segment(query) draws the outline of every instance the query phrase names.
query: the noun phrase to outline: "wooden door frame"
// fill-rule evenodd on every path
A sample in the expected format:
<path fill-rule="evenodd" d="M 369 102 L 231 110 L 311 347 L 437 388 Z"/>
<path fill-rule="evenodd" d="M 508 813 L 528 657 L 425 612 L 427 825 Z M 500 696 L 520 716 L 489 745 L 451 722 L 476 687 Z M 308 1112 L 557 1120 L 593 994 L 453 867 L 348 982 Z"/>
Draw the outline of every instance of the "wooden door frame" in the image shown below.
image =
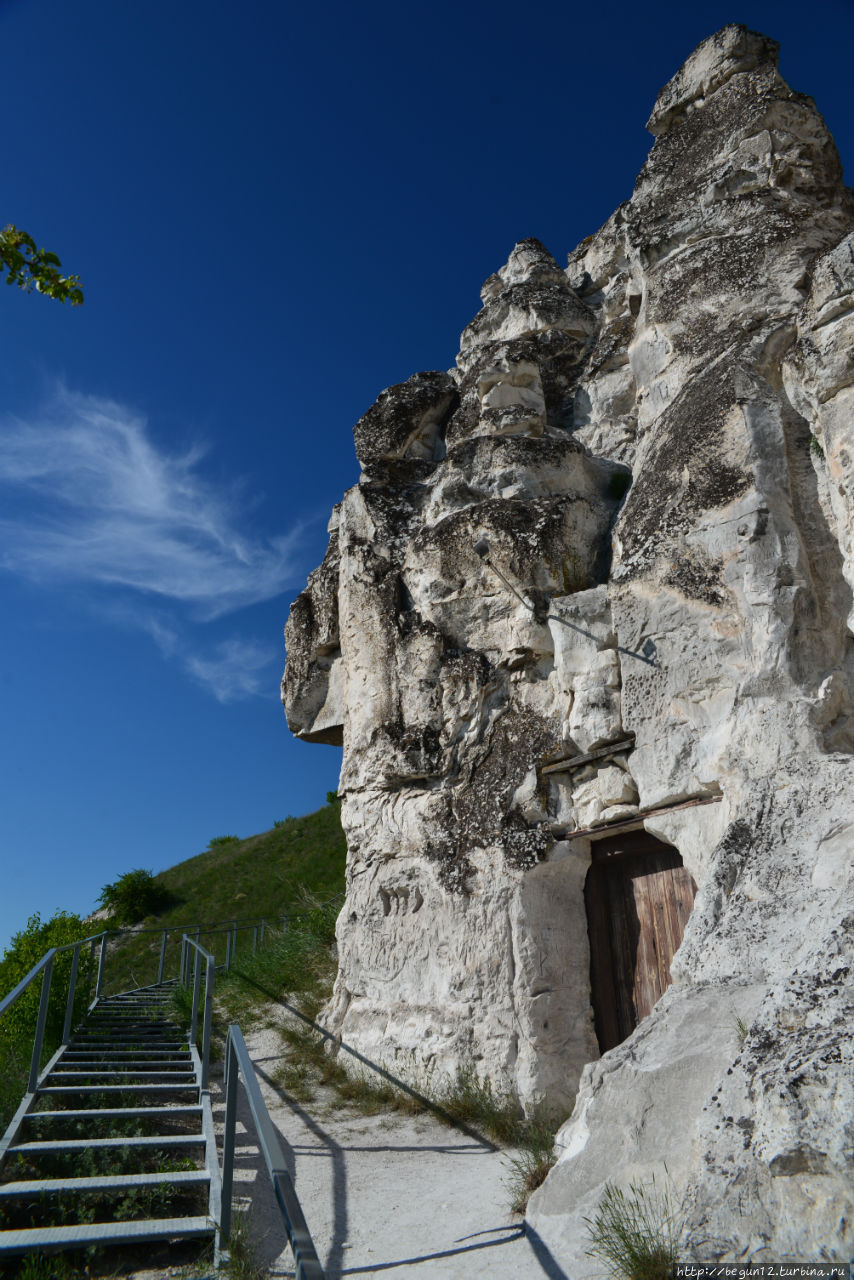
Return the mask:
<path fill-rule="evenodd" d="M 627 1039 L 620 1032 L 617 1005 L 617 984 L 615 979 L 609 913 L 608 868 L 623 859 L 668 851 L 684 863 L 677 847 L 664 841 L 641 828 L 591 841 L 591 861 L 584 888 L 590 950 L 590 987 L 596 1034 L 602 1053 Z"/>

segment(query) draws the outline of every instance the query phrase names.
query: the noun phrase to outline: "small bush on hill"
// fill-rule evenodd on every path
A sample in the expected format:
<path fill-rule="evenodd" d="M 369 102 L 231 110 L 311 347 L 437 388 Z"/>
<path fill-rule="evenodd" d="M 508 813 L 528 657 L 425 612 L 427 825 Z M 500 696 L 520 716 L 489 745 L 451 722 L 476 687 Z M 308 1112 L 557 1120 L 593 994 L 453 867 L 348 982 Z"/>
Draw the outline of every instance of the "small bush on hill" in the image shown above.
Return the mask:
<path fill-rule="evenodd" d="M 208 849 L 215 849 L 226 846 L 240 843 L 240 837 L 230 834 L 211 838 L 208 844 Z"/>
<path fill-rule="evenodd" d="M 236 914 L 246 921 L 265 917 L 268 927 L 286 915 L 305 912 L 304 887 L 323 903 L 344 889 L 346 844 L 340 821 L 340 805 L 326 805 L 311 814 L 289 817 L 265 832 L 241 838 L 231 836 L 156 876 L 159 884 L 165 885 L 171 896 L 171 905 L 158 914 L 157 927 L 173 930 L 168 936 L 164 975 L 169 978 L 177 973 L 182 927 L 233 919 Z M 111 942 L 105 973 L 105 995 L 156 980 L 162 939 L 154 934 L 137 933 Z M 214 954 L 219 965 L 225 961 L 226 933 L 202 929 L 200 943 Z M 252 947 L 252 928 L 241 930 L 238 941 L 241 956 Z"/>
<path fill-rule="evenodd" d="M 171 896 L 164 886 L 155 879 L 150 871 L 138 868 L 125 873 L 114 882 L 104 886 L 98 900 L 121 924 L 134 924 L 170 905 Z"/>

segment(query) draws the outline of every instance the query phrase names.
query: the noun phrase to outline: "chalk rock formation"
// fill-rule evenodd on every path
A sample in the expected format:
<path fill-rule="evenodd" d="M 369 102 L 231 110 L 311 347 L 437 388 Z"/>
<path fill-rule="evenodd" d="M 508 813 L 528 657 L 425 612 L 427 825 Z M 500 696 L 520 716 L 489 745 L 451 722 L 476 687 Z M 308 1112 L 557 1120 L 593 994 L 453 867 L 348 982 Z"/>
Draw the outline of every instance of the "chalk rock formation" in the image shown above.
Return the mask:
<path fill-rule="evenodd" d="M 699 1259 L 846 1259 L 854 1246 L 852 1198 L 854 963 L 854 663 L 851 634 L 854 537 L 854 211 L 834 145 L 814 104 L 780 79 L 774 41 L 732 25 L 705 41 L 659 95 L 648 126 L 656 141 L 630 200 L 571 254 L 566 272 L 535 239 L 521 242 L 486 285 L 452 373 L 421 373 L 385 392 L 354 428 L 362 477 L 332 514 L 329 551 L 290 613 L 284 695 L 290 727 L 307 740 L 343 742 L 342 811 L 349 847 L 347 899 L 339 921 L 340 970 L 326 1024 L 368 1057 L 415 1081 L 470 1068 L 532 1104 L 576 1105 L 558 1137 L 559 1162 L 529 1206 L 529 1221 L 565 1267 L 590 1269 L 583 1219 L 594 1211 L 607 1179 L 625 1183 L 668 1172 L 685 1215 L 684 1254 Z M 665 992 L 622 1042 L 609 1049 L 591 989 L 591 956 L 601 944 L 584 886 L 608 836 L 645 830 L 679 856 L 697 891 Z"/>

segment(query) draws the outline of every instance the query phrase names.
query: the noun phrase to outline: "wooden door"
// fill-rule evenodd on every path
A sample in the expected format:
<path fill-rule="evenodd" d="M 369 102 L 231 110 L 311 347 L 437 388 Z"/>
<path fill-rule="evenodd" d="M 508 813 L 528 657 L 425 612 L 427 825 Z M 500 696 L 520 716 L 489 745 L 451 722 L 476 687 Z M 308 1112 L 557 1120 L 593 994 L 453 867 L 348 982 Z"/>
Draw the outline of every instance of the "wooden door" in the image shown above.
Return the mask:
<path fill-rule="evenodd" d="M 592 863 L 585 886 L 591 958 L 591 989 L 597 1035 L 602 1053 L 622 1042 L 653 1007 L 671 981 L 669 964 L 680 944 L 697 889 L 677 850 L 640 831 L 596 841 L 592 847 Z"/>

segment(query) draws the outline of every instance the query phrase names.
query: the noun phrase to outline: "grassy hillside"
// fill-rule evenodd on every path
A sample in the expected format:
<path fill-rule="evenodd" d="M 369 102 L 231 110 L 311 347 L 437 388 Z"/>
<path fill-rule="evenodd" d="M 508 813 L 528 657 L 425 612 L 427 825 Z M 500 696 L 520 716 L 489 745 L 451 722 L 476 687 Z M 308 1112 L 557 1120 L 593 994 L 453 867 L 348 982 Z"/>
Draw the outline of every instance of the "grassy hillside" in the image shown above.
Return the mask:
<path fill-rule="evenodd" d="M 110 944 L 104 990 L 106 994 L 155 981 L 162 929 L 217 921 L 246 920 L 263 917 L 272 922 L 283 915 L 305 910 L 313 902 L 323 902 L 343 891 L 346 845 L 340 821 L 340 805 L 335 800 L 314 813 L 286 820 L 269 831 L 241 839 L 224 837 L 211 841 L 211 848 L 163 872 L 154 878 L 170 894 L 170 905 L 138 926 L 142 930 L 153 930 Z M 222 960 L 225 956 L 225 934 L 201 932 L 200 943 Z M 174 976 L 177 969 L 180 932 L 168 942 L 166 976 Z M 247 928 L 238 934 L 239 950 L 252 949 L 252 932 Z"/>

